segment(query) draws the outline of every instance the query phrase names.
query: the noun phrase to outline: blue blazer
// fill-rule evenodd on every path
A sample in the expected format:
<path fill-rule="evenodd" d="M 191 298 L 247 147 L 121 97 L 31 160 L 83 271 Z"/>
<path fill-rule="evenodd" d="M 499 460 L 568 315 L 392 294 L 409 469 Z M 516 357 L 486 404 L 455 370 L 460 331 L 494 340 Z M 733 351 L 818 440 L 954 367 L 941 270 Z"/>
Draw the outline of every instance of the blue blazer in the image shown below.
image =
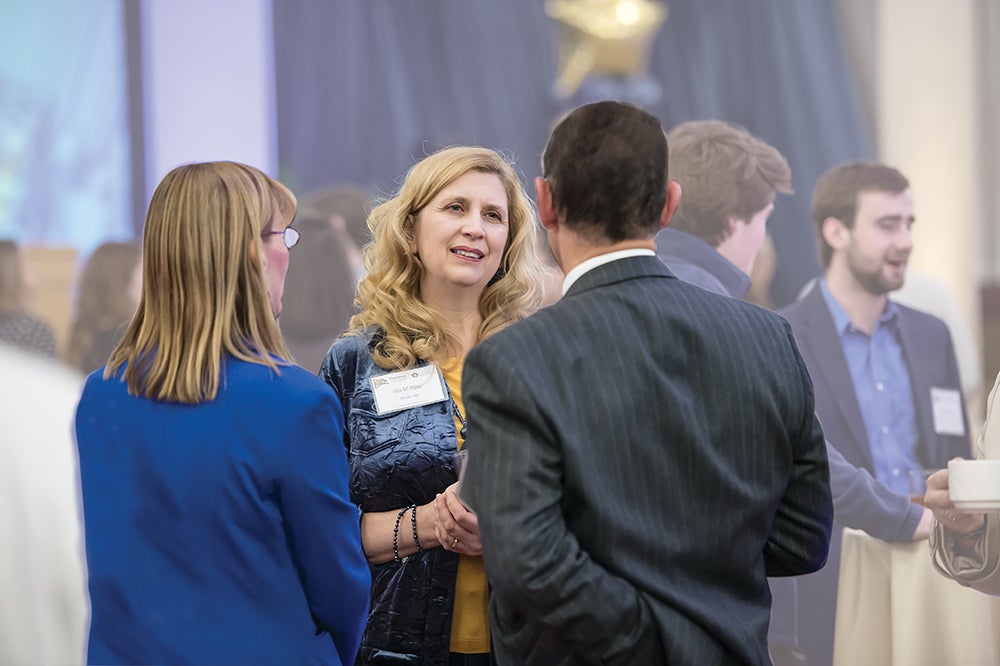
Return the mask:
<path fill-rule="evenodd" d="M 102 379 L 103 368 L 89 376 L 78 408 L 76 426 L 80 459 L 92 617 L 88 661 L 96 663 L 305 664 L 352 664 L 357 650 L 367 610 L 370 577 L 361 548 L 358 510 L 349 502 L 340 406 L 330 388 L 297 366 L 282 367 L 279 376 L 264 366 L 226 358 L 216 400 L 198 405 L 168 404 L 130 395 L 120 378 Z"/>
<path fill-rule="evenodd" d="M 779 312 L 790 322 L 800 350 L 814 384 L 816 409 L 827 438 L 850 463 L 874 473 L 872 458 L 862 415 L 841 342 L 825 300 L 817 285 L 802 298 Z M 961 390 L 960 377 L 950 334 L 945 323 L 930 315 L 898 304 L 900 341 L 909 372 L 919 439 L 917 451 L 923 467 L 944 467 L 949 459 L 956 456 L 969 457 L 971 449 L 967 421 L 964 436 L 939 435 L 934 432 L 931 387 Z M 799 643 L 812 665 L 832 663 L 833 636 L 840 557 L 841 525 L 835 525 L 828 564 L 818 573 L 801 577 L 798 583 Z"/>

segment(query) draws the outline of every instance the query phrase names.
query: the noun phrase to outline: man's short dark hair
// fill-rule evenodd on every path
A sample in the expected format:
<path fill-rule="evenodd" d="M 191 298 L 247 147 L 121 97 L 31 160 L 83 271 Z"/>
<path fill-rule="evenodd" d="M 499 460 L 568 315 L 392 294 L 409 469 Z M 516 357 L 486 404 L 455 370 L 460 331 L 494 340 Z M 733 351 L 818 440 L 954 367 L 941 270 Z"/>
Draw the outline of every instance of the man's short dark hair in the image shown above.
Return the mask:
<path fill-rule="evenodd" d="M 853 228 L 857 211 L 858 195 L 865 191 L 901 193 L 910 188 L 909 182 L 903 174 L 894 168 L 883 164 L 868 162 L 852 162 L 835 165 L 822 174 L 814 187 L 812 197 L 812 217 L 816 227 L 819 255 L 824 269 L 830 265 L 833 249 L 824 239 L 822 227 L 825 220 L 831 217 L 840 220 L 848 229 Z"/>
<path fill-rule="evenodd" d="M 543 154 L 542 171 L 550 186 L 553 205 L 563 223 L 593 242 L 605 241 L 618 242 L 629 239 L 650 238 L 656 233 L 666 198 L 668 152 L 666 139 L 658 119 L 636 107 L 619 102 L 603 101 L 579 107 L 563 118 L 554 129 Z"/>

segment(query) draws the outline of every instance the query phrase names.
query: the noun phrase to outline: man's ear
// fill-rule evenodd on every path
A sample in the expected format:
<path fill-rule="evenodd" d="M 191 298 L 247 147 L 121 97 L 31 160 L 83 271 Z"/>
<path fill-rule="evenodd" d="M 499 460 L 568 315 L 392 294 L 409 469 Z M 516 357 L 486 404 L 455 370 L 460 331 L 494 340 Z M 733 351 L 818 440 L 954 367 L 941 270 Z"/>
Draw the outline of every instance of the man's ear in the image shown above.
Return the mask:
<path fill-rule="evenodd" d="M 850 230 L 840 219 L 831 216 L 826 218 L 823 222 L 820 228 L 823 238 L 828 245 L 835 250 L 843 249 L 849 241 L 850 235 Z"/>
<path fill-rule="evenodd" d="M 540 177 L 535 177 L 536 200 L 539 217 L 540 222 L 544 228 L 550 229 L 556 226 L 558 218 L 553 206 L 550 185 L 547 179 Z"/>
<path fill-rule="evenodd" d="M 672 180 L 668 180 L 666 184 L 666 200 L 661 215 L 658 229 L 661 230 L 668 226 L 681 201 L 682 192 L 680 184 L 676 181 Z"/>

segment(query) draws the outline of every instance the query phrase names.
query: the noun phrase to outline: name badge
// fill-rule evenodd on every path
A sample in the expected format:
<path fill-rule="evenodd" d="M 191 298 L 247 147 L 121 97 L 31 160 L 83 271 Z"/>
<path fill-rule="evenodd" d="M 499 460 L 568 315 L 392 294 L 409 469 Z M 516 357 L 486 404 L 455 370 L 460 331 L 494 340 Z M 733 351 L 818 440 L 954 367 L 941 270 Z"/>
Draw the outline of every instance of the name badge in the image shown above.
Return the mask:
<path fill-rule="evenodd" d="M 381 415 L 410 408 L 442 401 L 446 399 L 445 383 L 439 369 L 433 363 L 429 365 L 386 374 L 370 378 L 376 410 Z"/>
<path fill-rule="evenodd" d="M 960 392 L 955 389 L 947 389 L 932 387 L 931 394 L 934 428 L 936 434 L 945 435 L 964 436 L 965 432 L 963 416 L 963 410 Z"/>

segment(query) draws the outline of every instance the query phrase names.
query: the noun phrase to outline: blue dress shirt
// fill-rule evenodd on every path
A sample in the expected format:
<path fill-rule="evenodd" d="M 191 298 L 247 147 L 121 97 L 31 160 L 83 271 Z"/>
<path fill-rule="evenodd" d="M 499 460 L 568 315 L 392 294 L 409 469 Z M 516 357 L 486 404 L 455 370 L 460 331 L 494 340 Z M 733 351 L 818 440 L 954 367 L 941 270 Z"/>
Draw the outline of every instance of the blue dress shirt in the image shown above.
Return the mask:
<path fill-rule="evenodd" d="M 820 286 L 840 338 L 864 422 L 876 477 L 896 493 L 907 496 L 910 492 L 908 470 L 923 467 L 917 454 L 918 432 L 909 374 L 898 335 L 898 307 L 890 300 L 870 336 L 853 325 L 845 311 L 832 295 L 825 280 L 820 280 Z"/>

